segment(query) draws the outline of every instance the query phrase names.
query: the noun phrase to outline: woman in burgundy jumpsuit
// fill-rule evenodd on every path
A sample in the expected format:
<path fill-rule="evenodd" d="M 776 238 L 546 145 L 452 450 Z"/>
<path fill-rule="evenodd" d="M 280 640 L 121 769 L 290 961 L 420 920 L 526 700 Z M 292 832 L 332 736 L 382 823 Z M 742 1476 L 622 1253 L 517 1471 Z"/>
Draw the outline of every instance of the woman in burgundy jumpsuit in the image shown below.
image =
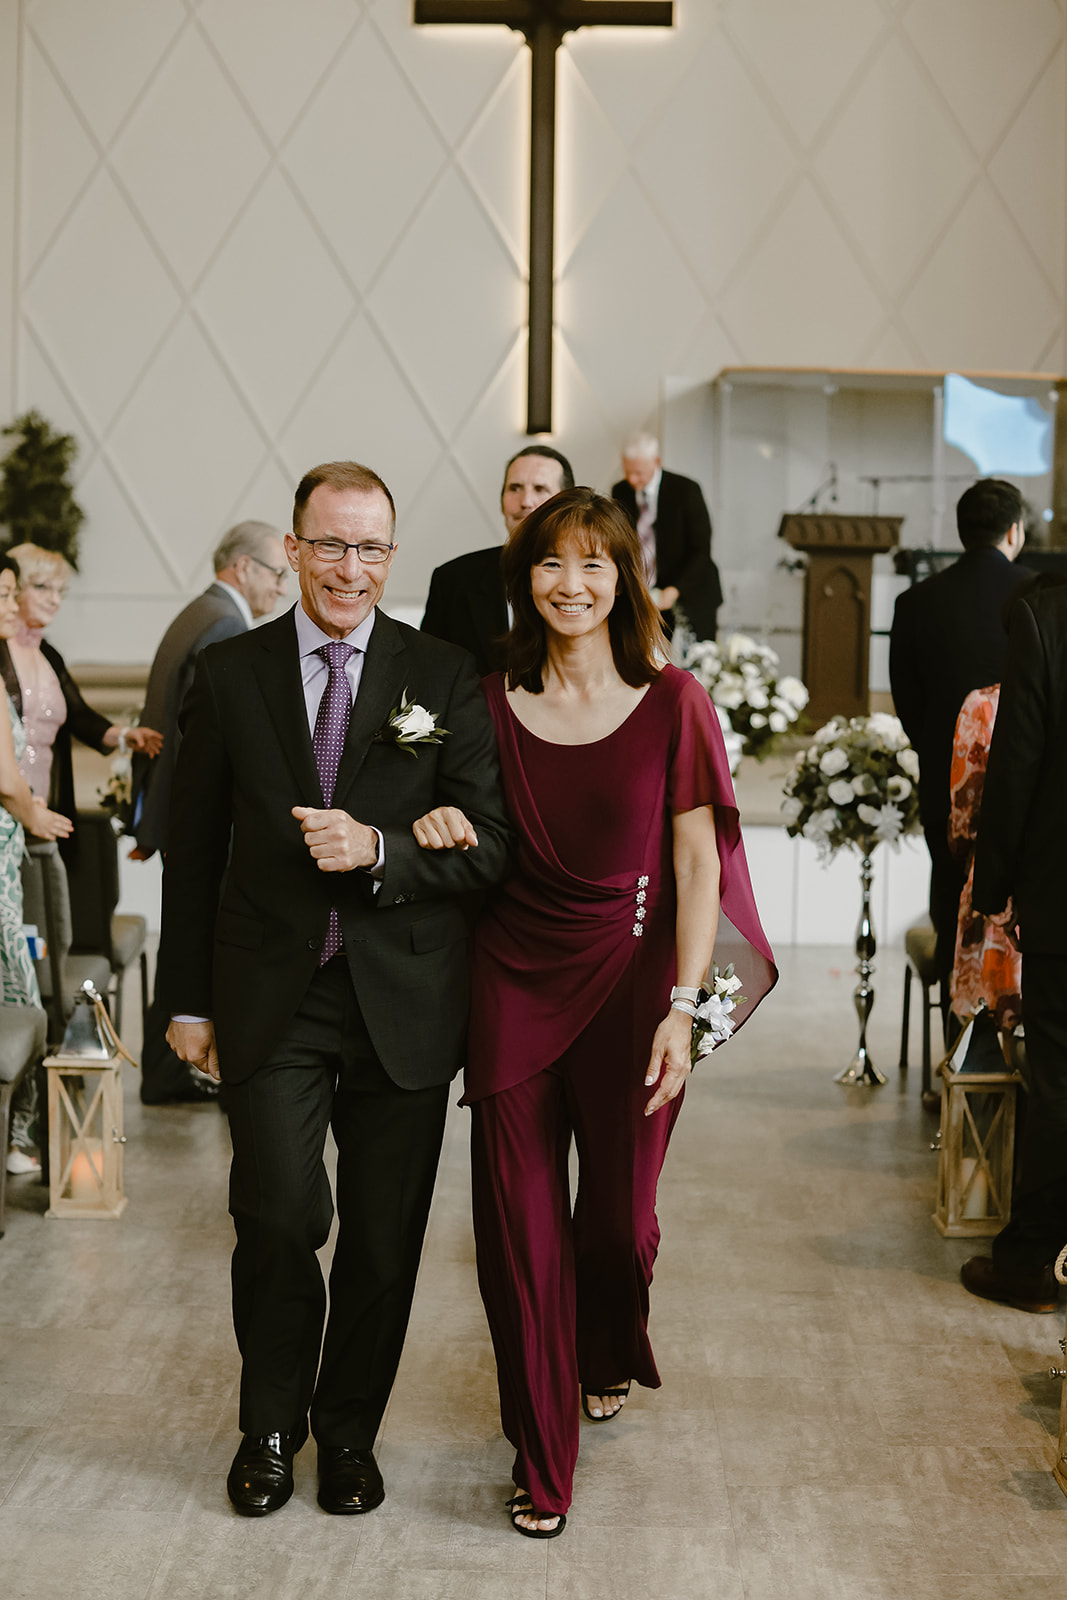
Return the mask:
<path fill-rule="evenodd" d="M 631 1379 L 654 1389 L 660 1382 L 647 1332 L 649 1289 L 659 1238 L 655 1209 L 656 1186 L 689 1071 L 691 1017 L 684 1004 L 700 985 L 712 959 L 735 962 L 748 1003 L 736 1014 L 742 1021 L 776 981 L 773 958 L 756 913 L 718 719 L 705 690 L 688 674 L 664 663 L 658 615 L 644 585 L 638 537 L 616 503 L 575 488 L 541 505 L 512 536 L 502 558 L 514 617 L 507 674 L 483 681 L 499 740 L 504 788 L 518 843 L 516 870 L 482 918 L 475 935 L 469 1057 L 463 1102 L 472 1106 L 473 1205 L 480 1285 L 497 1358 L 503 1431 L 516 1448 L 514 1524 L 520 1533 L 545 1538 L 563 1531 L 577 1453 L 579 1397 L 591 1420 L 615 1416 Z M 415 834 L 428 849 L 473 842 L 460 813 L 421 818 Z M 572 1212 L 567 1164 L 572 1135 L 581 1176 Z"/>

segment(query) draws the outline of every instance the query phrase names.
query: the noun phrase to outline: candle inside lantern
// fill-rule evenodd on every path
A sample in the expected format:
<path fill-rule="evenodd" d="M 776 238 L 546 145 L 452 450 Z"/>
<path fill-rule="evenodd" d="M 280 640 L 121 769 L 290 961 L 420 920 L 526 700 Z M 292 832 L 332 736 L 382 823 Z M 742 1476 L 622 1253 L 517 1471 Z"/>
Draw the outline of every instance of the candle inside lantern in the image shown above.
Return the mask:
<path fill-rule="evenodd" d="M 71 1169 L 70 1182 L 70 1196 L 74 1201 L 95 1202 L 99 1200 L 103 1185 L 103 1161 L 102 1142 L 97 1139 L 85 1139 L 83 1148 L 76 1153 Z"/>
<path fill-rule="evenodd" d="M 982 1219 L 988 1215 L 988 1178 L 984 1167 L 979 1167 L 976 1173 L 977 1159 L 972 1157 L 964 1157 L 961 1162 L 961 1195 L 966 1195 L 962 1212 L 963 1217 L 970 1219 Z M 970 1180 L 974 1173 L 973 1184 Z"/>

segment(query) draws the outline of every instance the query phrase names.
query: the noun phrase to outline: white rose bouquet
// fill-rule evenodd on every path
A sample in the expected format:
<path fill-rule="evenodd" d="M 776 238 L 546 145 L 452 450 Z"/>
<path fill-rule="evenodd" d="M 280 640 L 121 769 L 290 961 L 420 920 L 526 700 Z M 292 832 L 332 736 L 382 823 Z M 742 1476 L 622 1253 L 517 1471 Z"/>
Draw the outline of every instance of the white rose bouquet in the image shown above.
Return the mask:
<path fill-rule="evenodd" d="M 780 675 L 780 659 L 774 650 L 739 632 L 730 636 L 722 646 L 712 641 L 697 641 L 686 646 L 681 663 L 708 691 L 715 706 L 729 717 L 731 727 L 743 739 L 743 753 L 762 759 L 771 754 L 780 737 L 797 723 L 809 697 L 801 680 L 788 675 Z"/>
<path fill-rule="evenodd" d="M 781 808 L 790 837 L 800 834 L 814 842 L 822 859 L 829 860 L 841 847 L 853 847 L 867 856 L 879 842 L 896 843 L 902 835 L 917 832 L 920 827 L 917 786 L 920 765 L 898 719 L 881 712 L 864 718 L 835 717 L 816 732 L 812 745 L 797 756 L 785 782 L 785 798 Z"/>

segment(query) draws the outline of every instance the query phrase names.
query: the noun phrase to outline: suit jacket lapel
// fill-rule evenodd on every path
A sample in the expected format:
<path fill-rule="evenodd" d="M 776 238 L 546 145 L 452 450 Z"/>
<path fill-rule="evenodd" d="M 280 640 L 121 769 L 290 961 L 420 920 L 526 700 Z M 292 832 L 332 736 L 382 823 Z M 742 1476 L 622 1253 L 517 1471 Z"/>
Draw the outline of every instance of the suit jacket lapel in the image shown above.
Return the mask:
<path fill-rule="evenodd" d="M 391 712 L 399 703 L 406 687 L 407 651 L 398 628 L 392 619 L 378 611 L 366 654 L 358 691 L 352 710 L 335 786 L 334 808 L 344 809 L 346 796 L 357 777 L 375 734 L 383 727 Z"/>
<path fill-rule="evenodd" d="M 256 638 L 263 652 L 259 668 L 259 681 L 268 712 L 276 730 L 283 751 L 296 779 L 300 794 L 306 797 L 302 803 L 322 807 L 322 790 L 312 746 L 303 689 L 295 624 L 291 613 L 257 631 Z"/>

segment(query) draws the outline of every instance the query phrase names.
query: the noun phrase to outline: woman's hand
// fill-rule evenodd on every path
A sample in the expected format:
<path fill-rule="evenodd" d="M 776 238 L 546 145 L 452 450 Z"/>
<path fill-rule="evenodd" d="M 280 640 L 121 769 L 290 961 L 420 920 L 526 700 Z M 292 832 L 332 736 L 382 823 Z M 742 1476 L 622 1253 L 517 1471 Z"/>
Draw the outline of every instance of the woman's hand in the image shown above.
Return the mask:
<path fill-rule="evenodd" d="M 42 801 L 34 797 L 33 806 L 33 818 L 30 830 L 35 837 L 46 840 L 54 840 L 67 837 L 73 832 L 73 823 L 66 816 L 50 811 Z"/>
<path fill-rule="evenodd" d="M 128 750 L 135 751 L 152 758 L 159 754 L 163 745 L 163 734 L 153 729 L 141 726 L 125 728 L 125 742 Z"/>
<path fill-rule="evenodd" d="M 458 807 L 444 806 L 436 808 L 419 819 L 413 825 L 412 831 L 421 848 L 434 850 L 459 848 L 463 851 L 478 846 L 478 839 L 475 830 L 463 812 Z"/>
<path fill-rule="evenodd" d="M 658 1083 L 658 1087 L 645 1108 L 645 1116 L 651 1116 L 679 1094 L 691 1072 L 690 1054 L 692 1029 L 692 1020 L 686 1013 L 672 1009 L 658 1026 L 654 1037 L 650 1060 L 645 1079 L 646 1087 Z"/>

